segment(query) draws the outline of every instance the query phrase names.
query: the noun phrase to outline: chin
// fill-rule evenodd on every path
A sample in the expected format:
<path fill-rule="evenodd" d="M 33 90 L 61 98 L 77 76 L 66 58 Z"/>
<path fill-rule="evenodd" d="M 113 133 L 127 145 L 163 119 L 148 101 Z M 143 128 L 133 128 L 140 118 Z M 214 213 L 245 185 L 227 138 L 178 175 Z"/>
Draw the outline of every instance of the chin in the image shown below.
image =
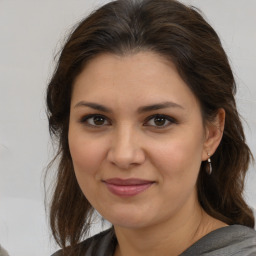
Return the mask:
<path fill-rule="evenodd" d="M 147 223 L 132 219 L 128 218 L 130 219 L 122 218 L 124 219 L 119 219 L 114 222 L 111 223 L 116 227 L 119 227 L 127 229 L 137 229 L 144 228 L 148 226 Z"/>
<path fill-rule="evenodd" d="M 147 212 L 139 211 L 133 211 L 123 206 L 121 210 L 120 208 L 119 210 L 111 208 L 111 213 L 106 214 L 104 215 L 103 213 L 103 217 L 115 226 L 117 226 L 125 228 L 131 228 L 131 229 L 147 227 L 147 226 L 152 225 L 152 221 L 150 216 L 148 216 Z M 147 218 L 144 217 L 147 216 Z"/>

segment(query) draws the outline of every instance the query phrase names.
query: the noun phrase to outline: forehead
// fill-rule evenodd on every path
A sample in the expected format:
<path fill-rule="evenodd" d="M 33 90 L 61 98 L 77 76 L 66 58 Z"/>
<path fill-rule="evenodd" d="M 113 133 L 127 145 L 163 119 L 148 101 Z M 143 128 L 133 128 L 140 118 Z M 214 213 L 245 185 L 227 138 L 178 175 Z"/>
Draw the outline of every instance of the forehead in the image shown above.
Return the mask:
<path fill-rule="evenodd" d="M 152 52 L 141 52 L 124 56 L 119 56 L 111 54 L 103 54 L 96 57 L 87 64 L 76 79 L 73 86 L 72 100 L 72 104 L 80 100 L 89 100 L 102 101 L 108 104 L 118 103 L 119 105 L 123 105 L 129 103 L 134 105 L 139 104 L 149 104 L 153 101 L 172 101 L 184 106 L 191 107 L 196 104 L 197 106 L 197 101 L 194 95 L 178 73 L 174 64 L 157 54 Z"/>

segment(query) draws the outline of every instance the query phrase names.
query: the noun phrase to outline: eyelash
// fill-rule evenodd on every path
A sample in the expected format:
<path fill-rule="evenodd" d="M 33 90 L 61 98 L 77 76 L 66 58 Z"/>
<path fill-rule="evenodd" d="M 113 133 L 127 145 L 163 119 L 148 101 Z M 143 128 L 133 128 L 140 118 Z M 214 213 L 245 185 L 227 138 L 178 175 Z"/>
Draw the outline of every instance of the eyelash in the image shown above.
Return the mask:
<path fill-rule="evenodd" d="M 149 126 L 156 127 L 158 129 L 162 129 L 167 127 L 171 125 L 172 124 L 177 124 L 177 120 L 167 115 L 159 114 L 155 114 L 150 116 L 146 119 L 146 123 L 147 123 L 151 120 L 153 120 L 153 122 L 154 122 L 156 118 L 164 119 L 165 121 L 165 125 L 161 126 L 153 125 L 146 125 L 144 126 Z M 168 122 L 167 126 L 166 123 L 166 122 Z"/>
<path fill-rule="evenodd" d="M 162 129 L 167 127 L 171 125 L 172 124 L 176 124 L 178 123 L 177 120 L 167 115 L 159 114 L 155 114 L 150 116 L 145 120 L 144 126 L 149 126 L 154 127 L 158 129 Z M 90 127 L 96 128 L 100 128 L 106 125 L 111 125 L 111 123 L 107 117 L 103 115 L 99 114 L 89 114 L 91 115 L 87 115 L 81 118 L 80 123 L 84 124 Z M 88 120 L 92 118 L 96 118 L 97 117 L 101 118 L 105 121 L 103 122 L 108 121 L 108 124 L 97 125 L 88 123 Z M 151 120 L 155 121 L 153 120 L 157 118 L 163 119 L 165 120 L 164 125 L 160 126 L 154 125 L 148 125 L 145 123 L 147 123 Z M 166 123 L 167 121 L 168 123 L 167 125 Z"/>
<path fill-rule="evenodd" d="M 84 124 L 90 127 L 97 128 L 101 128 L 103 126 L 105 125 L 95 125 L 88 123 L 88 121 L 89 119 L 98 117 L 104 119 L 104 123 L 106 120 L 110 120 L 108 118 L 103 115 L 97 114 L 89 114 L 91 115 L 87 115 L 81 118 L 80 122 L 83 124 Z"/>

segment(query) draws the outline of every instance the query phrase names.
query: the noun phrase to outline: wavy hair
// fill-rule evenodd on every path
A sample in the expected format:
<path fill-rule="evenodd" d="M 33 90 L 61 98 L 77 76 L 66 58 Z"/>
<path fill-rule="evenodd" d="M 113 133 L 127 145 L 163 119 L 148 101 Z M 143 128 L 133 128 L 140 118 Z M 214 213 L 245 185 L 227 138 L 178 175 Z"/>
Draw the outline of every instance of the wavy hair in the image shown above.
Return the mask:
<path fill-rule="evenodd" d="M 89 231 L 94 210 L 80 189 L 75 176 L 68 143 L 68 137 L 71 91 L 74 80 L 89 60 L 102 53 L 109 53 L 123 56 L 143 51 L 152 51 L 172 61 L 175 65 L 180 75 L 194 94 L 200 103 L 204 123 L 213 121 L 220 107 L 224 109 L 226 113 L 225 127 L 221 143 L 212 157 L 213 172 L 211 176 L 206 174 L 206 162 L 202 162 L 197 184 L 198 198 L 203 209 L 211 216 L 229 224 L 240 224 L 250 227 L 254 227 L 254 218 L 251 210 L 243 198 L 244 180 L 252 155 L 245 141 L 245 136 L 234 98 L 236 91 L 236 85 L 230 65 L 219 38 L 214 30 L 203 17 L 199 10 L 193 7 L 189 7 L 175 0 L 118 0 L 108 3 L 95 11 L 78 24 L 67 40 L 59 56 L 56 68 L 47 88 L 47 109 L 50 133 L 58 146 L 58 151 L 55 158 L 58 162 L 57 175 L 50 207 L 50 224 L 54 238 L 62 248 L 73 247 L 80 241 L 81 237 Z"/>

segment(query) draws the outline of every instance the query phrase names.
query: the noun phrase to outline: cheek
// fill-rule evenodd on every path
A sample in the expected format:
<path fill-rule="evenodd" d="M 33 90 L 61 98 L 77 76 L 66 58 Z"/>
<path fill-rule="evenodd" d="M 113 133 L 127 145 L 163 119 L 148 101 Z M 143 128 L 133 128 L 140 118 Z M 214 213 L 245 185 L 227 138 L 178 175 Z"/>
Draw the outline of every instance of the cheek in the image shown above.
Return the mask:
<path fill-rule="evenodd" d="M 154 152 L 151 153 L 155 166 L 157 166 L 159 170 L 163 170 L 165 173 L 165 175 L 171 176 L 178 175 L 181 177 L 184 175 L 197 175 L 201 164 L 201 158 L 203 147 L 203 142 L 202 138 L 196 135 L 191 134 L 190 135 L 188 131 L 187 136 L 176 136 L 173 138 L 167 139 L 165 143 L 155 143 Z"/>
<path fill-rule="evenodd" d="M 74 168 L 74 171 L 79 185 L 83 193 L 92 205 L 94 205 L 94 201 L 98 196 L 97 185 L 100 180 L 100 173 L 102 162 L 104 159 L 106 150 L 104 148 L 105 143 L 102 141 L 91 137 L 93 136 L 85 136 L 82 132 L 76 131 L 71 130 L 69 134 L 69 146 Z"/>
<path fill-rule="evenodd" d="M 91 139 L 87 136 L 85 136 L 79 135 L 79 132 L 72 132 L 72 130 L 69 134 L 69 146 L 72 159 L 74 167 L 76 174 L 81 173 L 79 174 L 86 175 L 93 175 L 98 169 L 104 157 L 104 149 L 103 145 L 104 144 L 99 141 L 92 139 Z"/>

